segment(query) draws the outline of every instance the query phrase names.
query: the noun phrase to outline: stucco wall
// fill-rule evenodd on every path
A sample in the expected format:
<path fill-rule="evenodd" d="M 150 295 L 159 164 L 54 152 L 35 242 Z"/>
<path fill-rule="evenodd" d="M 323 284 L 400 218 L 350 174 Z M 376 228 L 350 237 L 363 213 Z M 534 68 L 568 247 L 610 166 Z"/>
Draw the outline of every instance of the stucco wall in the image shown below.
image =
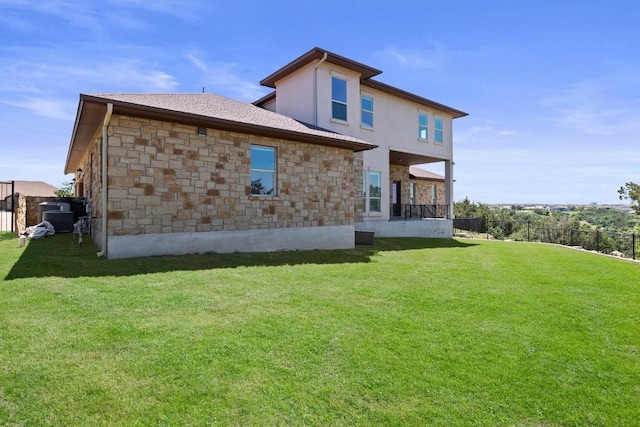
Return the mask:
<path fill-rule="evenodd" d="M 293 73 L 276 82 L 277 95 L 275 108 L 271 108 L 267 105 L 265 108 L 310 124 L 315 124 L 314 93 L 314 63 L 310 63 Z"/>
<path fill-rule="evenodd" d="M 108 234 L 117 236 L 145 234 L 244 230 L 354 225 L 354 154 L 349 150 L 209 129 L 206 136 L 199 135 L 196 127 L 166 122 L 114 115 L 109 126 L 108 187 Z M 259 197 L 250 195 L 250 145 L 268 146 L 277 148 L 277 171 L 278 195 L 274 197 Z"/>

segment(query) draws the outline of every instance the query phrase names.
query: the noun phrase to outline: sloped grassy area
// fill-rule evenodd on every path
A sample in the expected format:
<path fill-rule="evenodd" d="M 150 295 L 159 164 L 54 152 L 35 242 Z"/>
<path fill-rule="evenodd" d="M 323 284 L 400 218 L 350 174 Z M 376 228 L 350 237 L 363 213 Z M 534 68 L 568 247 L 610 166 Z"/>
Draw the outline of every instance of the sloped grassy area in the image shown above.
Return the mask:
<path fill-rule="evenodd" d="M 205 255 L 105 261 L 96 257 L 97 248 L 88 242 L 79 250 L 70 235 L 57 235 L 19 248 L 17 239 L 0 240 L 0 425 L 528 425 L 532 426 L 637 425 L 640 415 L 640 265 L 554 246 L 473 240 L 376 239 L 375 246 L 351 250 L 253 254 Z"/>

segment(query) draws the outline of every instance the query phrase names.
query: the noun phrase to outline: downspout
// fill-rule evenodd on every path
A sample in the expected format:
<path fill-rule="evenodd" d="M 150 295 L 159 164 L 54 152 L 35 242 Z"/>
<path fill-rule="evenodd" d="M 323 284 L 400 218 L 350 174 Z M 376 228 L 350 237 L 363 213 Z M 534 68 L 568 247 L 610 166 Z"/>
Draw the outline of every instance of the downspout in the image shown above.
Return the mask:
<path fill-rule="evenodd" d="M 319 66 L 326 60 L 328 56 L 328 52 L 325 52 L 321 60 L 315 65 L 314 70 L 314 86 L 313 90 L 314 112 L 314 125 L 318 126 L 318 103 L 317 96 L 318 98 L 317 81 L 317 71 Z"/>
<path fill-rule="evenodd" d="M 103 256 L 106 258 L 108 256 L 107 245 L 108 201 L 108 178 L 107 174 L 108 156 L 108 127 L 113 111 L 113 103 L 107 103 L 107 109 L 102 127 L 102 147 L 101 171 L 102 193 L 102 228 L 102 250 L 96 254 L 98 257 Z"/>

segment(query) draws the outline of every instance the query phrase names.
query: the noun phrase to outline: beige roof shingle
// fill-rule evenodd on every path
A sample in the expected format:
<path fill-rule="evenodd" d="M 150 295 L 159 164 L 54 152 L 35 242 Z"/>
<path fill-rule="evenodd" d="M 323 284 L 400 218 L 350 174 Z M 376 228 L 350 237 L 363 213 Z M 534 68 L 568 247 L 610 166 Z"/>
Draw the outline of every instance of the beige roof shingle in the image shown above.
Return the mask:
<path fill-rule="evenodd" d="M 81 94 L 67 161 L 65 168 L 66 173 L 73 172 L 79 163 L 82 153 L 101 124 L 107 109 L 107 104 L 112 104 L 114 114 L 123 114 L 179 122 L 220 129 L 317 144 L 347 148 L 357 151 L 373 149 L 375 145 L 360 139 L 323 129 L 259 107 L 249 103 L 235 100 L 211 93 L 199 93 L 139 94 L 123 93 L 121 94 Z"/>
<path fill-rule="evenodd" d="M 16 180 L 15 183 L 14 192 L 25 196 L 42 197 L 56 197 L 55 191 L 59 189 L 41 181 L 20 181 Z"/>
<path fill-rule="evenodd" d="M 439 174 L 432 172 L 426 170 L 416 166 L 409 166 L 409 173 L 412 178 L 418 179 L 422 179 L 437 180 L 444 181 L 445 177 Z"/>

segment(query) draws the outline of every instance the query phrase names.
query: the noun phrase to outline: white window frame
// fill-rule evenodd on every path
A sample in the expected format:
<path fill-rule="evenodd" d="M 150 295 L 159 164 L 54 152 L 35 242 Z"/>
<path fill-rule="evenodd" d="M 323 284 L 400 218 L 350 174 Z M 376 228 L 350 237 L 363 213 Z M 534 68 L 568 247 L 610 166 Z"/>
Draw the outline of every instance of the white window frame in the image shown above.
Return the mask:
<path fill-rule="evenodd" d="M 277 185 L 277 149 L 274 147 L 258 145 L 250 145 L 250 153 L 254 148 L 263 150 L 267 149 L 273 151 L 273 169 L 264 169 L 254 168 L 253 161 L 253 156 L 251 156 L 250 173 L 250 181 L 253 182 L 252 176 L 254 172 L 258 172 L 264 174 L 273 174 L 273 191 L 271 194 L 265 193 L 253 193 L 253 188 L 251 188 L 250 195 L 254 197 L 273 197 L 277 196 L 278 192 Z"/>
<path fill-rule="evenodd" d="M 429 118 L 429 114 L 425 112 L 419 110 L 418 115 L 418 139 L 422 140 L 423 141 L 428 141 L 428 130 L 429 126 L 428 124 Z M 423 125 L 421 122 L 422 117 L 426 118 L 425 119 L 425 123 Z M 424 136 L 423 138 L 423 134 L 424 132 Z"/>
<path fill-rule="evenodd" d="M 363 172 L 363 190 L 364 210 L 365 214 L 370 215 L 382 215 L 382 172 L 380 171 L 368 170 Z M 372 196 L 370 190 L 371 180 L 371 176 L 375 174 L 379 176 L 379 186 L 380 192 L 379 196 Z M 372 203 L 371 202 L 377 200 L 378 202 L 379 210 L 375 210 L 371 208 Z"/>
<path fill-rule="evenodd" d="M 361 126 L 367 129 L 373 129 L 374 127 L 374 98 L 371 96 L 367 94 L 361 94 L 361 99 L 360 103 L 361 111 Z M 371 101 L 371 110 L 367 110 L 363 107 L 362 103 L 365 98 Z M 371 124 L 365 123 L 363 119 L 363 115 L 366 113 L 371 115 Z"/>
<path fill-rule="evenodd" d="M 331 77 L 331 119 L 342 122 L 347 122 L 348 118 L 348 80 L 339 76 L 333 75 Z M 345 85 L 345 101 L 335 99 L 333 88 L 334 79 L 336 80 L 343 81 Z M 344 105 L 345 116 L 344 118 L 338 117 L 334 117 L 334 103 L 337 104 Z"/>
<path fill-rule="evenodd" d="M 443 118 L 439 116 L 435 116 L 434 123 L 434 142 L 439 144 L 443 144 L 444 142 L 444 120 Z"/>

